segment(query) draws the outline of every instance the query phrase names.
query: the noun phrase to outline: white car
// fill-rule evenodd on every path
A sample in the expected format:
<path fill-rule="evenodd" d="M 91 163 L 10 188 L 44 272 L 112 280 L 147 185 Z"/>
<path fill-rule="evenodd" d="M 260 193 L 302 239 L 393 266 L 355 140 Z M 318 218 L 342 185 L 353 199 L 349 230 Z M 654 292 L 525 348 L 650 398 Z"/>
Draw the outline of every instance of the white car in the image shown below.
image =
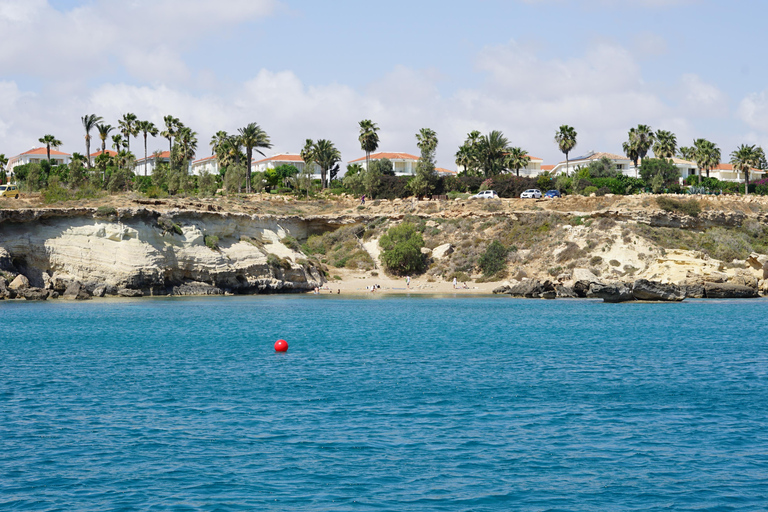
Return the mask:
<path fill-rule="evenodd" d="M 520 198 L 524 199 L 526 198 L 530 198 L 539 199 L 543 196 L 542 195 L 541 191 L 538 189 L 529 189 L 521 193 Z"/>
<path fill-rule="evenodd" d="M 491 199 L 498 198 L 498 195 L 492 190 L 484 190 L 486 191 L 481 191 L 478 193 L 470 197 L 470 199 Z"/>

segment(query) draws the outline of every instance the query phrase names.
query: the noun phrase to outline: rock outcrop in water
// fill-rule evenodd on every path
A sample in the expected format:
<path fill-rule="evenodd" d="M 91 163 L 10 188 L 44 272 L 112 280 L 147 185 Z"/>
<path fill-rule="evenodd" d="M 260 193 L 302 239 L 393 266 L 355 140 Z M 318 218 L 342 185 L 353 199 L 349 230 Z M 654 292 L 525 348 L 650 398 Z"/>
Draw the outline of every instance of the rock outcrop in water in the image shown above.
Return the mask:
<path fill-rule="evenodd" d="M 0 268 L 3 272 L 2 295 L 7 298 L 22 296 L 31 300 L 45 299 L 53 292 L 81 300 L 93 295 L 118 294 L 122 296 L 285 292 L 310 290 L 325 283 L 322 271 L 281 242 L 287 235 L 301 239 L 322 227 L 313 219 L 265 217 L 242 214 L 190 211 L 158 212 L 141 208 L 102 211 L 94 209 L 30 210 L 1 211 L 0 216 Z"/>

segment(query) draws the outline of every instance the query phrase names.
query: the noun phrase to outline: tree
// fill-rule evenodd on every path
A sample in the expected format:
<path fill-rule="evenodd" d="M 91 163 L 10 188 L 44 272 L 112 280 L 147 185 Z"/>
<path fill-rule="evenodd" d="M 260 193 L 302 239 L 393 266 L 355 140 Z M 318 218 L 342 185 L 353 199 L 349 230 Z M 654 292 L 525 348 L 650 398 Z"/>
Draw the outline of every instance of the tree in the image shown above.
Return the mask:
<path fill-rule="evenodd" d="M 647 183 L 651 184 L 658 175 L 662 176 L 658 179 L 662 185 L 668 183 L 677 181 L 680 176 L 680 171 L 672 162 L 663 158 L 646 158 L 641 162 L 640 169 L 640 177 Z"/>
<path fill-rule="evenodd" d="M 61 146 L 62 142 L 54 137 L 53 135 L 47 134 L 39 139 L 39 142 L 46 145 L 47 159 L 50 166 L 51 162 L 51 158 L 50 154 L 51 146 L 55 149 Z"/>
<path fill-rule="evenodd" d="M 499 174 L 505 169 L 506 163 L 506 155 L 509 151 L 509 142 L 502 132 L 495 130 L 481 137 L 478 143 L 479 158 L 481 167 L 486 178 L 490 178 Z"/>
<path fill-rule="evenodd" d="M 116 134 L 112 136 L 112 142 L 113 142 L 112 146 L 114 150 L 118 153 L 122 150 L 125 144 L 125 143 L 121 134 Z"/>
<path fill-rule="evenodd" d="M 455 156 L 457 166 L 463 167 L 462 174 L 470 176 L 477 176 L 481 173 L 480 154 L 480 149 L 479 147 L 481 134 L 478 130 L 473 130 L 468 134 L 467 138 L 462 146 L 460 146 Z"/>
<path fill-rule="evenodd" d="M 85 138 L 86 152 L 87 161 L 89 170 L 91 168 L 90 149 L 90 143 L 91 139 L 90 132 L 99 123 L 102 121 L 102 117 L 98 116 L 94 114 L 89 114 L 82 117 L 81 121 L 86 132 Z"/>
<path fill-rule="evenodd" d="M 695 161 L 695 147 L 689 147 L 683 146 L 678 149 L 678 153 L 679 157 L 685 160 L 691 161 Z"/>
<path fill-rule="evenodd" d="M 102 142 L 101 151 L 106 153 L 106 140 L 112 130 L 115 128 L 108 124 L 98 124 L 96 127 L 99 133 L 99 136 Z"/>
<path fill-rule="evenodd" d="M 381 175 L 395 176 L 394 167 L 390 159 L 385 158 L 374 160 L 370 165 L 370 169 L 375 171 Z"/>
<path fill-rule="evenodd" d="M 169 161 L 170 159 L 170 155 L 173 150 L 173 139 L 176 135 L 179 128 L 183 126 L 179 119 L 174 117 L 171 115 L 164 116 L 164 121 L 166 129 L 160 132 L 160 136 L 167 139 L 169 142 Z"/>
<path fill-rule="evenodd" d="M 709 178 L 710 170 L 719 165 L 721 157 L 720 149 L 712 142 L 702 138 L 694 140 L 694 159 L 699 169 L 698 177 L 699 175 L 698 183 L 701 184 L 701 176 L 702 170 L 706 170 L 707 176 Z"/>
<path fill-rule="evenodd" d="M 323 139 L 319 139 L 313 146 L 313 153 L 315 161 L 317 162 L 321 169 L 321 182 L 324 189 L 328 187 L 327 178 L 328 171 L 341 160 L 341 154 L 331 141 Z"/>
<path fill-rule="evenodd" d="M 577 145 L 577 133 L 574 128 L 567 125 L 561 125 L 555 136 L 555 141 L 558 145 L 560 151 L 564 153 L 566 157 L 566 176 L 568 175 L 569 163 L 569 153 Z"/>
<path fill-rule="evenodd" d="M 630 138 L 630 140 L 622 144 L 623 151 L 627 157 L 633 161 L 633 165 L 636 170 L 636 178 L 638 175 L 638 159 L 639 155 L 637 149 L 635 145 Z"/>
<path fill-rule="evenodd" d="M 677 148 L 677 142 L 675 134 L 669 131 L 662 130 L 658 130 L 655 135 L 655 141 L 653 145 L 653 152 L 656 157 L 670 159 L 675 156 Z"/>
<path fill-rule="evenodd" d="M 213 135 L 211 139 L 209 144 L 212 150 L 212 155 L 216 155 L 220 166 L 222 162 L 222 155 L 225 151 L 229 137 L 226 131 L 219 131 Z"/>
<path fill-rule="evenodd" d="M 391 227 L 380 239 L 379 244 L 382 249 L 381 260 L 389 271 L 398 275 L 404 275 L 423 272 L 425 265 L 424 255 L 420 252 L 424 242 L 422 235 L 418 232 L 413 224 L 408 222 L 404 222 L 396 226 Z"/>
<path fill-rule="evenodd" d="M 616 168 L 616 164 L 611 160 L 605 156 L 604 156 L 599 159 L 591 161 L 587 167 L 590 177 L 595 178 L 610 178 L 618 176 L 621 172 Z"/>
<path fill-rule="evenodd" d="M 518 147 L 512 147 L 506 156 L 505 165 L 506 163 L 507 168 L 515 170 L 518 177 L 520 176 L 520 169 L 526 167 L 530 162 L 530 158 L 525 150 Z"/>
<path fill-rule="evenodd" d="M 429 128 L 423 128 L 416 134 L 417 144 L 421 152 L 421 154 L 416 166 L 415 177 L 409 181 L 408 186 L 412 193 L 420 197 L 430 194 L 433 190 L 436 176 L 435 169 L 435 153 L 438 143 L 436 132 Z"/>
<path fill-rule="evenodd" d="M 370 154 L 378 148 L 379 142 L 379 138 L 377 133 L 379 129 L 377 125 L 370 120 L 366 119 L 359 122 L 360 133 L 359 136 L 359 141 L 362 149 L 366 154 L 366 168 L 369 168 L 370 160 Z"/>
<path fill-rule="evenodd" d="M 477 262 L 486 277 L 490 276 L 505 269 L 506 264 L 506 258 L 509 250 L 503 246 L 498 240 L 493 240 L 484 253 Z"/>
<path fill-rule="evenodd" d="M 195 159 L 198 141 L 196 132 L 185 126 L 182 126 L 177 133 L 177 143 L 180 149 L 177 152 L 181 163 Z"/>
<path fill-rule="evenodd" d="M 139 130 L 137 124 L 138 124 L 138 120 L 136 115 L 132 113 L 125 113 L 120 121 L 118 122 L 121 134 L 125 137 L 126 143 L 126 149 L 130 152 L 130 136 L 138 136 Z"/>
<path fill-rule="evenodd" d="M 138 121 L 136 125 L 138 132 L 143 134 L 144 140 L 144 155 L 145 177 L 147 174 L 147 138 L 149 134 L 154 137 L 158 135 L 158 130 L 156 126 L 152 122 L 148 121 Z"/>
<path fill-rule="evenodd" d="M 0 154 L 0 184 L 5 184 L 7 178 L 5 165 L 6 166 L 8 162 L 8 158 L 4 154 Z"/>
<path fill-rule="evenodd" d="M 655 135 L 651 128 L 647 125 L 639 124 L 634 130 L 634 141 L 640 160 L 644 159 L 653 144 L 655 139 Z"/>
<path fill-rule="evenodd" d="M 262 157 L 266 155 L 258 148 L 271 148 L 272 146 L 270 139 L 266 132 L 260 128 L 259 124 L 253 123 L 249 123 L 248 125 L 238 130 L 240 134 L 240 141 L 246 150 L 246 193 L 251 194 L 251 165 L 253 152 L 254 148 Z"/>
<path fill-rule="evenodd" d="M 757 147 L 754 145 L 749 145 L 741 144 L 737 149 L 730 154 L 731 159 L 730 161 L 734 168 L 736 170 L 744 173 L 745 185 L 745 195 L 748 195 L 749 179 L 749 174 L 751 169 L 759 167 L 762 154 L 762 148 Z"/>

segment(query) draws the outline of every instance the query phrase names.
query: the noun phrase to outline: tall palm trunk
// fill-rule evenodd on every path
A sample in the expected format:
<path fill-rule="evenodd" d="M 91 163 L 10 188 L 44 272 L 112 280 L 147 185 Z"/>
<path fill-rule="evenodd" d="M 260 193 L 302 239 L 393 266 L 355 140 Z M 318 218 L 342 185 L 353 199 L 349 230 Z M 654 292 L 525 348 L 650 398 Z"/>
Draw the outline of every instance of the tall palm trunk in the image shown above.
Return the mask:
<path fill-rule="evenodd" d="M 147 132 L 144 133 L 144 138 L 145 162 L 144 161 L 145 176 L 147 176 L 147 166 L 148 162 L 147 155 Z"/>
<path fill-rule="evenodd" d="M 246 147 L 246 194 L 251 194 L 251 171 L 252 151 L 252 147 Z"/>
<path fill-rule="evenodd" d="M 88 167 L 88 170 L 92 168 L 91 162 L 90 151 L 90 137 L 91 136 L 87 135 L 85 140 L 86 148 L 86 155 Z"/>

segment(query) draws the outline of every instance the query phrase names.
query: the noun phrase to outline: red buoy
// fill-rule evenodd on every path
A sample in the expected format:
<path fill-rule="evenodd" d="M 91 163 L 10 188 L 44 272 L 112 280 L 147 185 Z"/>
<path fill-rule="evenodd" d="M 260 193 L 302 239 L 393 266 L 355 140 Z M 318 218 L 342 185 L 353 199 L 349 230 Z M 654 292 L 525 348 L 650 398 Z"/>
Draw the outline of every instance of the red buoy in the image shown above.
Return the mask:
<path fill-rule="evenodd" d="M 280 339 L 275 342 L 275 343 L 274 347 L 276 352 L 287 352 L 288 348 L 288 344 L 285 340 L 281 339 Z"/>

